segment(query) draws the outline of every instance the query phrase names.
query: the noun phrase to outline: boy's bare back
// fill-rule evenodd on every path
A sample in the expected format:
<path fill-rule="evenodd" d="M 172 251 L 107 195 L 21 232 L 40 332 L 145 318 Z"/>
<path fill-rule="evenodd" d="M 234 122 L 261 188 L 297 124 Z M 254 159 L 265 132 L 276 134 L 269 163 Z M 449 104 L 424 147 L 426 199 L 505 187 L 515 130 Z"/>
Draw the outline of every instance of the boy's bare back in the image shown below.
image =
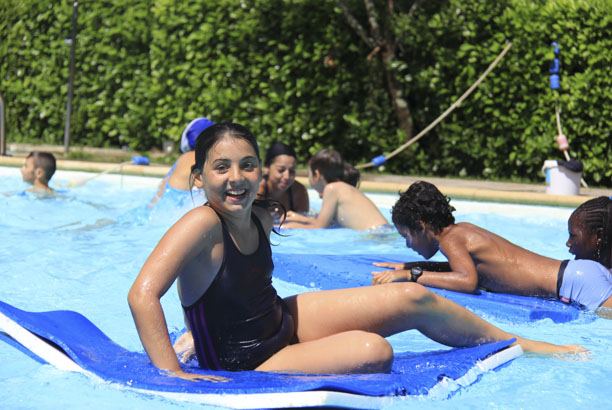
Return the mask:
<path fill-rule="evenodd" d="M 290 228 L 300 228 L 309 229 L 328 228 L 335 220 L 341 227 L 356 230 L 365 230 L 388 224 L 388 222 L 375 205 L 368 197 L 353 186 L 341 181 L 337 181 L 330 183 L 326 183 L 322 191 L 322 200 L 321 209 L 316 219 L 314 219 L 292 212 L 287 212 L 287 219 L 283 227 Z"/>
<path fill-rule="evenodd" d="M 461 222 L 447 227 L 440 236 L 439 246 L 442 252 L 448 259 L 453 272 L 462 272 L 468 275 L 477 275 L 479 287 L 496 292 L 530 295 L 551 296 L 556 296 L 557 276 L 561 261 L 542 256 L 520 247 L 493 233 L 470 223 Z M 443 278 L 441 277 L 431 286 L 437 286 Z M 426 285 L 426 280 L 418 281 Z"/>
<path fill-rule="evenodd" d="M 388 222 L 375 205 L 366 195 L 353 186 L 341 181 L 326 184 L 323 194 L 323 201 L 320 214 L 332 214 L 331 218 L 336 220 L 342 227 L 357 230 L 365 230 L 387 224 Z"/>

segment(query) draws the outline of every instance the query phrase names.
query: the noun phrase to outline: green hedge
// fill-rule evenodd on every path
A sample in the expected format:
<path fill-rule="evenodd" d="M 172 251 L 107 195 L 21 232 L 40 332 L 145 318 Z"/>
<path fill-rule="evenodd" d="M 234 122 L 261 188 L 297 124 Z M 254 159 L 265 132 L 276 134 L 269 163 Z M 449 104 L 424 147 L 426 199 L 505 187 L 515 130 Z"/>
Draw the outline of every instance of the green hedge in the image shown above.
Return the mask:
<path fill-rule="evenodd" d="M 333 0 L 220 0 L 214 1 L 116 0 L 79 3 L 79 24 L 71 135 L 72 144 L 102 147 L 130 147 L 137 150 L 159 149 L 165 140 L 178 141 L 183 128 L 193 117 L 204 115 L 216 121 L 238 121 L 252 128 L 264 148 L 276 138 L 294 144 L 303 162 L 322 147 L 334 147 L 353 163 L 365 162 L 404 143 L 404 134 L 398 131 L 379 58 L 365 59 L 372 50 L 356 36 Z M 393 67 L 411 107 L 416 132 L 428 125 L 471 85 L 509 41 L 514 42 L 510 52 L 473 95 L 425 137 L 384 166 L 390 172 L 541 181 L 540 169 L 545 159 L 563 159 L 555 144 L 554 95 L 548 84 L 548 63 L 552 56 L 551 40 L 561 43 L 561 88 L 558 97 L 562 110 L 562 124 L 573 155 L 585 162 L 584 176 L 589 183 L 612 186 L 612 168 L 606 163 L 610 157 L 612 40 L 610 36 L 612 7 L 608 1 L 447 0 L 425 1 L 413 18 L 407 14 L 412 2 L 397 2 L 393 21 L 380 20 L 393 31 L 400 47 Z M 0 5 L 0 89 L 7 101 L 8 141 L 63 144 L 70 46 L 65 43 L 71 31 L 72 2 L 44 0 L 4 0 Z M 367 18 L 361 0 L 345 1 L 357 19 L 367 28 Z"/>
<path fill-rule="evenodd" d="M 586 181 L 611 186 L 612 168 L 609 164 L 612 152 L 609 142 L 612 128 L 611 108 L 612 100 L 610 69 L 612 65 L 612 37 L 606 34 L 612 29 L 612 2 L 506 0 L 493 2 L 453 1 L 453 6 L 424 17 L 417 26 L 399 25 L 404 33 L 409 32 L 405 47 L 420 51 L 414 65 L 405 69 L 408 80 L 405 84 L 414 99 L 426 96 L 417 118 L 422 128 L 432 121 L 472 84 L 510 40 L 513 44 L 511 50 L 480 87 L 446 120 L 429 135 L 409 154 L 418 157 L 418 163 L 408 170 L 415 172 L 428 170 L 433 174 L 541 180 L 540 170 L 545 159 L 565 159 L 556 144 L 555 97 L 560 101 L 562 129 L 569 139 L 571 155 L 584 161 Z M 560 43 L 561 89 L 554 94 L 549 85 L 549 63 L 553 56 L 552 40 Z"/>

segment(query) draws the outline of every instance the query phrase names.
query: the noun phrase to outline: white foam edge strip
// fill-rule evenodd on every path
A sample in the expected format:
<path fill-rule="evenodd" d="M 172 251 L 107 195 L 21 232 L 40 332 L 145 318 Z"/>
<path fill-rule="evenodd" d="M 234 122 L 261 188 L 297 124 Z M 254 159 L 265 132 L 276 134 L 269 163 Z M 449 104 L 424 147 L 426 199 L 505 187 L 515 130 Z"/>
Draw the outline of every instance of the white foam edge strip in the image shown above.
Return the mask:
<path fill-rule="evenodd" d="M 475 382 L 479 376 L 504 364 L 522 355 L 523 351 L 522 347 L 518 344 L 516 344 L 500 351 L 484 359 L 477 362 L 468 372 L 458 379 L 445 378 L 429 390 L 427 397 L 431 399 L 446 399 L 455 391 L 462 387 L 468 386 Z"/>
<path fill-rule="evenodd" d="M 33 333 L 24 328 L 0 312 L 0 329 L 26 348 L 50 364 L 61 370 L 77 372 L 89 374 L 96 377 L 93 373 L 89 372 L 82 368 L 71 359 L 64 353 L 55 348 Z"/>
<path fill-rule="evenodd" d="M 148 394 L 153 394 L 177 401 L 225 407 L 239 409 L 285 408 L 322 407 L 333 407 L 363 409 L 376 409 L 389 406 L 403 398 L 390 396 L 377 397 L 330 391 L 315 391 L 271 393 L 227 394 L 193 394 L 155 391 L 135 389 L 130 390 Z"/>
<path fill-rule="evenodd" d="M 416 396 L 394 397 L 390 396 L 376 397 L 347 393 L 327 391 L 316 391 L 273 393 L 229 394 L 209 394 L 168 392 L 135 388 L 114 383 L 109 383 L 95 374 L 84 369 L 63 353 L 0 312 L 0 329 L 42 359 L 61 370 L 81 373 L 97 381 L 124 389 L 141 393 L 162 396 L 166 398 L 178 401 L 213 405 L 241 409 L 268 408 L 284 408 L 330 406 L 366 409 L 386 407 L 399 400 L 413 399 L 422 396 Z M 446 398 L 454 391 L 464 386 L 470 385 L 482 374 L 520 356 L 523 352 L 521 345 L 515 345 L 494 354 L 483 360 L 478 362 L 463 376 L 455 380 L 447 378 L 435 385 L 427 394 L 426 398 Z"/>

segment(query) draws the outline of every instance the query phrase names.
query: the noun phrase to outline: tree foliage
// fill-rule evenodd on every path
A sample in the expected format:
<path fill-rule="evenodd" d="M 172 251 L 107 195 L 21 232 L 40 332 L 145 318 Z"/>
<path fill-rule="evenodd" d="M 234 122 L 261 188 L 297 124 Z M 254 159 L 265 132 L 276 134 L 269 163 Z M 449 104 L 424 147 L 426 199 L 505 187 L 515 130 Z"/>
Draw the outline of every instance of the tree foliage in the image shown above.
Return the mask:
<path fill-rule="evenodd" d="M 392 14 L 380 11 L 382 30 L 392 30 L 396 56 L 388 66 L 376 58 L 367 59 L 372 50 L 352 29 L 335 0 L 188 0 L 181 2 L 168 0 L 80 2 L 71 136 L 73 144 L 103 147 L 127 146 L 141 151 L 161 146 L 165 140 L 178 141 L 184 126 L 196 116 L 206 116 L 215 121 L 237 121 L 250 127 L 264 148 L 274 139 L 294 144 L 303 163 L 320 148 L 334 147 L 356 165 L 403 144 L 406 133 L 399 128 L 384 74 L 391 70 L 408 102 L 415 133 L 430 124 L 471 85 L 510 40 L 513 45 L 511 51 L 471 97 L 425 137 L 385 165 L 388 172 L 539 180 L 544 159 L 562 159 L 554 140 L 557 133 L 554 115 L 555 98 L 560 102 L 563 131 L 569 137 L 571 154 L 585 162 L 584 178 L 593 184 L 612 185 L 610 134 L 612 127 L 610 86 L 612 7 L 608 1 L 552 0 L 433 0 L 420 2 L 415 10 L 413 1 L 395 1 Z M 72 2 L 44 0 L 5 0 L 0 3 L 0 88 L 7 102 L 8 141 L 61 144 L 63 140 L 70 48 L 65 42 L 71 31 Z M 548 63 L 553 56 L 550 41 L 557 41 L 561 48 L 561 88 L 555 95 L 548 85 Z M 363 0 L 343 0 L 355 18 L 367 28 L 368 13 Z"/>

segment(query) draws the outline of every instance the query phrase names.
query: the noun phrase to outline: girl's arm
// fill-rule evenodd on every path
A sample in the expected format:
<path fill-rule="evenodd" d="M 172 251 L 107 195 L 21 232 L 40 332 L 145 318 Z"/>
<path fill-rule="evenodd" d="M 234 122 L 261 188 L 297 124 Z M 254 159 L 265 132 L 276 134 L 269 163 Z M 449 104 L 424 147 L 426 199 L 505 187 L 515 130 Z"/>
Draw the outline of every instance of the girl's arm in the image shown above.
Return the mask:
<path fill-rule="evenodd" d="M 213 211 L 207 208 L 201 207 L 188 213 L 173 226 L 169 230 L 162 238 L 145 263 L 128 294 L 128 302 L 142 343 L 151 361 L 155 366 L 183 379 L 219 381 L 219 377 L 186 373 L 182 371 L 169 337 L 167 326 L 160 300 L 176 279 L 184 267 L 198 255 L 211 249 L 214 242 L 214 228 L 218 221 Z"/>

